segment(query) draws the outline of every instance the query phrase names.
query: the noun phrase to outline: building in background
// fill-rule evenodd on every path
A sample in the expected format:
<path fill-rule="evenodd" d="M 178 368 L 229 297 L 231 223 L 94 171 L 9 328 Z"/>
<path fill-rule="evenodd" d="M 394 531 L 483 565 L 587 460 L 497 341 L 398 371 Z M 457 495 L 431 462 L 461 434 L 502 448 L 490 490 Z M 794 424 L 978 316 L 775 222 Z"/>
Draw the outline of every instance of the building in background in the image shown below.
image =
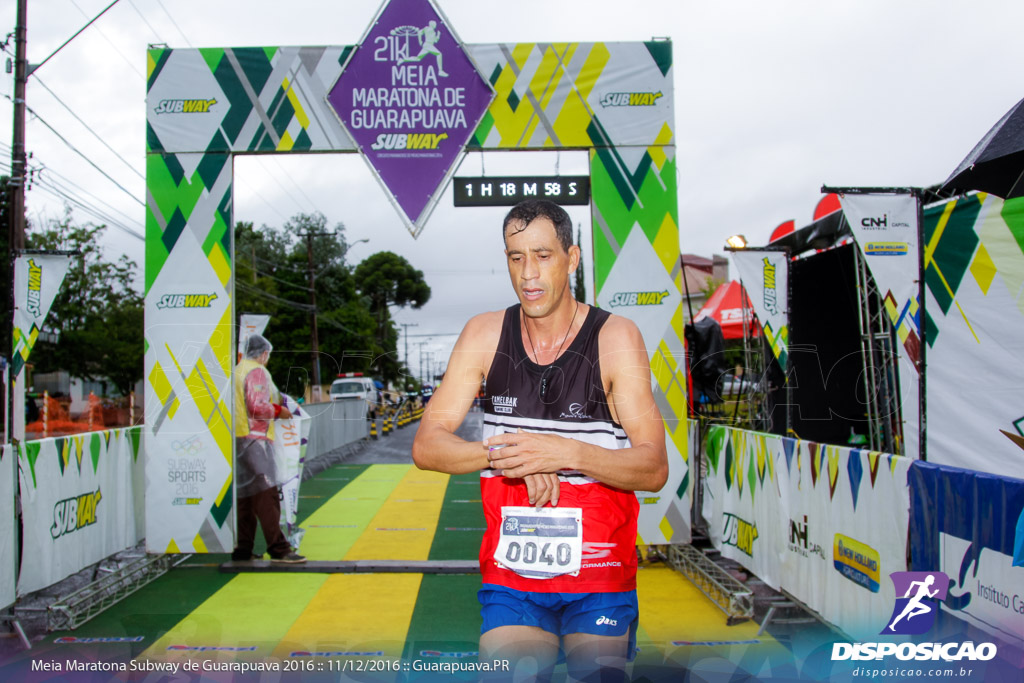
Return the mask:
<path fill-rule="evenodd" d="M 710 258 L 692 254 L 682 254 L 680 258 L 685 282 L 683 288 L 683 296 L 688 298 L 683 307 L 684 322 L 690 322 L 691 316 L 696 314 L 719 285 L 729 280 L 729 263 L 727 258 L 715 254 Z"/>

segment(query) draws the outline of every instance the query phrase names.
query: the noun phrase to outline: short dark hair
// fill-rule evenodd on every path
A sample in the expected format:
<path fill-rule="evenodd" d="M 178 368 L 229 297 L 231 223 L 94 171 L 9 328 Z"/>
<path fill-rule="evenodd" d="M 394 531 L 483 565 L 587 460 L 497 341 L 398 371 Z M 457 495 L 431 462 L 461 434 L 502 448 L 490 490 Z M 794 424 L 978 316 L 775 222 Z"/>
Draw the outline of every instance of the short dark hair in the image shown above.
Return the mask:
<path fill-rule="evenodd" d="M 507 245 L 506 231 L 512 223 L 521 223 L 521 227 L 514 232 L 522 231 L 532 222 L 538 218 L 546 218 L 553 223 L 557 237 L 566 253 L 573 244 L 572 225 L 569 215 L 561 206 L 548 200 L 538 199 L 529 199 L 516 204 L 506 215 L 502 225 L 503 239 Z"/>

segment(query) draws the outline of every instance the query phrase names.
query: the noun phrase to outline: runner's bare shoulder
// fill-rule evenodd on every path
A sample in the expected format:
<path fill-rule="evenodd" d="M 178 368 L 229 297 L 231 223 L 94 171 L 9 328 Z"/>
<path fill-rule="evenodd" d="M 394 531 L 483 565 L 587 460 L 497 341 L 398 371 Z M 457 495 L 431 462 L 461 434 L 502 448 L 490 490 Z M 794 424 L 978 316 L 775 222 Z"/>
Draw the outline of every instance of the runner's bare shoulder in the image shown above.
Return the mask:
<path fill-rule="evenodd" d="M 492 311 L 476 315 L 467 322 L 458 340 L 458 347 L 463 351 L 486 353 L 492 353 L 497 347 L 501 332 L 504 315 L 504 311 Z"/>

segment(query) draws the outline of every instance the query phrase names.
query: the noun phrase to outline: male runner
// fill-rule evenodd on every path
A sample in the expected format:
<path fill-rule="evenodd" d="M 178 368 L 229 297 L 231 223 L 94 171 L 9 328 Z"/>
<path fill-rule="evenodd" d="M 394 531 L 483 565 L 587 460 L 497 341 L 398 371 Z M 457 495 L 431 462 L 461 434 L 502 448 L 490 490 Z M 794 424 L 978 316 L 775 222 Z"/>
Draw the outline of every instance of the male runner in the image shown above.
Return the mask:
<path fill-rule="evenodd" d="M 420 468 L 455 474 L 481 471 L 481 491 L 487 526 L 480 553 L 483 586 L 479 593 L 483 619 L 479 661 L 503 658 L 517 662 L 519 676 L 528 672 L 543 680 L 549 677 L 562 647 L 572 678 L 582 679 L 591 674 L 623 673 L 634 643 L 637 618 L 635 545 L 638 504 L 634 490 L 658 491 L 665 483 L 668 470 L 663 424 L 652 395 L 648 354 L 635 323 L 575 301 L 568 280 L 579 264 L 580 249 L 572 243 L 572 222 L 562 208 L 545 200 L 528 200 L 512 208 L 503 224 L 508 271 L 520 303 L 506 310 L 481 314 L 469 320 L 454 348 L 445 377 L 425 410 L 413 447 L 413 459 Z M 484 377 L 486 384 L 484 442 L 467 442 L 455 436 Z"/>

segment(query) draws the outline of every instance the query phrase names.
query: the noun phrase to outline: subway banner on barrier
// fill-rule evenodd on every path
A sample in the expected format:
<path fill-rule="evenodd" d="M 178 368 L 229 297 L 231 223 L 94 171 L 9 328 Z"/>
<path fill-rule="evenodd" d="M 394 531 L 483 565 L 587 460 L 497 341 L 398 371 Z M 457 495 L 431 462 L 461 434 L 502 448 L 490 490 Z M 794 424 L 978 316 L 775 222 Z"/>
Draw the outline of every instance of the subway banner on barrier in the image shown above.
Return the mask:
<path fill-rule="evenodd" d="M 759 320 L 766 339 L 780 366 L 785 369 L 788 356 L 788 287 L 789 259 L 786 251 L 754 251 L 738 250 L 731 253 L 743 286 Z"/>
<path fill-rule="evenodd" d="M 853 637 L 874 641 L 890 614 L 896 597 L 889 573 L 907 570 L 905 555 L 910 506 L 906 475 L 912 459 L 882 453 L 814 443 L 715 425 L 707 436 L 706 453 L 709 465 L 703 512 L 713 544 L 726 556 L 748 568 L 772 588 L 785 590 Z"/>
<path fill-rule="evenodd" d="M 44 323 L 69 267 L 71 257 L 64 255 L 30 254 L 16 257 L 14 265 L 14 300 L 13 351 L 11 367 L 11 382 L 14 387 L 12 408 L 13 420 L 13 437 L 17 440 L 24 439 L 25 391 L 23 369 L 43 328 Z"/>
<path fill-rule="evenodd" d="M 910 472 L 911 520 L 910 528 L 912 569 L 919 571 L 941 571 L 950 577 L 947 599 L 941 603 L 944 613 L 957 618 L 1017 648 L 1024 648 L 1024 566 L 1015 562 L 1015 551 L 1024 545 L 1024 480 L 998 476 L 959 468 L 916 462 Z"/>
<path fill-rule="evenodd" d="M 920 300 L 920 256 L 918 216 L 918 198 L 908 194 L 842 194 L 840 201 L 851 231 L 874 278 L 886 311 L 898 338 L 902 350 L 899 354 L 899 378 L 905 454 L 917 458 L 920 454 L 920 367 L 923 311 Z"/>
<path fill-rule="evenodd" d="M 233 155 L 255 153 L 363 152 L 407 226 L 418 233 L 464 150 L 589 150 L 595 293 L 601 305 L 620 294 L 611 310 L 642 322 L 670 452 L 670 484 L 664 491 L 641 496 L 641 536 L 650 543 L 689 541 L 689 476 L 687 462 L 687 416 L 678 225 L 672 43 L 661 40 L 642 42 L 530 42 L 463 46 L 437 7 L 426 0 L 386 1 L 360 46 L 277 47 L 177 49 L 158 46 L 147 51 L 146 385 L 147 545 L 149 552 L 229 551 L 233 544 L 233 450 L 230 379 L 237 352 L 233 337 Z"/>
<path fill-rule="evenodd" d="M 138 427 L 26 442 L 19 447 L 23 534 L 22 564 L 17 587 L 18 595 L 24 595 L 48 586 L 117 552 L 133 546 L 141 539 L 143 530 L 136 508 L 138 473 L 143 466 L 139 447 L 140 435 Z"/>
<path fill-rule="evenodd" d="M 15 504 L 14 479 L 15 465 L 14 446 L 7 444 L 0 444 L 0 611 L 15 601 L 15 584 L 17 551 L 14 546 L 15 534 Z"/>

